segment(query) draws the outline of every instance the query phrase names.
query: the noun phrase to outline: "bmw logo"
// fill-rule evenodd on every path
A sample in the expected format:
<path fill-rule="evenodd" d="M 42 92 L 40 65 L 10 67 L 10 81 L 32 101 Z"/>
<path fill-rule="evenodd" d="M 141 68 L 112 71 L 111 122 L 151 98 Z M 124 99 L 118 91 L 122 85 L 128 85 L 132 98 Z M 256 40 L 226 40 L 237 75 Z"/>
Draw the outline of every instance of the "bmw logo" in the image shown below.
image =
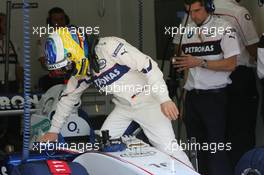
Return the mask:
<path fill-rule="evenodd" d="M 189 31 L 187 35 L 187 38 L 190 39 L 194 34 L 194 32 L 193 31 Z"/>
<path fill-rule="evenodd" d="M 245 14 L 246 21 L 247 20 L 251 20 L 251 16 L 249 14 Z"/>
<path fill-rule="evenodd" d="M 104 69 L 106 66 L 106 59 L 99 59 L 98 61 L 100 70 Z"/>

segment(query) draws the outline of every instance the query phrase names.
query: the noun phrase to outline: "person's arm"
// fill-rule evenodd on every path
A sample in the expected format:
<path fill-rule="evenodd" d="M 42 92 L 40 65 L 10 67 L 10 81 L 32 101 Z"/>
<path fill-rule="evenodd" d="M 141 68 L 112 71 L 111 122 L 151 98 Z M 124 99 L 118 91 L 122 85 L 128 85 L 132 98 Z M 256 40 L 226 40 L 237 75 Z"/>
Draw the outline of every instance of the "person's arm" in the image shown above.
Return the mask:
<path fill-rule="evenodd" d="M 251 59 L 254 59 L 249 61 L 254 62 L 255 62 L 257 57 L 257 44 L 259 41 L 259 37 L 256 31 L 254 24 L 252 20 L 252 17 L 247 9 L 244 8 L 241 12 L 238 19 L 238 24 L 239 22 L 242 32 L 243 36 L 241 36 L 244 43 L 247 49 L 251 56 Z"/>
<path fill-rule="evenodd" d="M 195 57 L 191 55 L 185 55 L 182 57 L 176 57 L 173 62 L 178 71 L 186 70 L 190 68 L 197 67 L 197 66 L 216 71 L 228 71 L 230 72 L 234 70 L 236 66 L 236 61 L 237 55 L 241 54 L 240 53 L 240 50 L 235 30 L 229 30 L 231 31 L 226 31 L 223 35 L 220 43 L 223 54 L 223 59 L 217 60 L 203 60 L 199 58 Z"/>
<path fill-rule="evenodd" d="M 109 41 L 105 47 L 110 56 L 111 54 L 114 61 L 119 64 L 128 66 L 132 70 L 140 72 L 145 77 L 147 81 L 147 85 L 150 85 L 152 95 L 156 98 L 160 105 L 161 103 L 162 110 L 167 117 L 171 119 L 175 119 L 178 114 L 177 106 L 173 107 L 174 103 L 171 100 L 169 96 L 167 87 L 165 82 L 163 78 L 163 75 L 158 66 L 156 62 L 148 56 L 144 54 L 134 47 L 125 41 L 119 38 L 113 38 Z M 172 111 L 171 108 L 175 108 Z"/>
<path fill-rule="evenodd" d="M 187 55 L 183 57 L 178 57 L 174 58 L 176 59 L 173 63 L 177 69 L 177 71 L 187 70 L 187 69 L 195 67 L 202 67 L 208 69 L 216 71 L 230 71 L 230 72 L 234 70 L 236 66 L 236 59 L 237 55 L 234 55 L 228 58 L 223 59 L 219 60 L 203 60 L 199 58 L 195 57 L 191 55 Z M 205 67 L 204 66 L 204 64 L 208 64 Z M 208 63 L 203 63 L 203 62 L 207 62 Z"/>
<path fill-rule="evenodd" d="M 57 139 L 57 135 L 60 131 L 67 119 L 70 115 L 75 105 L 78 105 L 81 101 L 81 96 L 86 88 L 88 88 L 90 81 L 85 79 L 79 80 L 78 81 L 75 77 L 71 77 L 67 84 L 66 88 L 60 96 L 59 102 L 57 104 L 56 111 L 53 117 L 51 122 L 51 126 L 48 133 L 43 136 L 43 137 L 39 140 L 43 142 L 50 141 L 54 141 Z"/>
<path fill-rule="evenodd" d="M 51 123 L 51 127 L 49 131 L 52 132 L 59 133 L 64 123 L 71 113 L 75 105 L 76 105 L 81 102 L 81 96 L 86 88 L 90 85 L 83 81 L 82 80 L 77 80 L 75 77 L 71 77 L 67 84 L 67 86 L 66 88 L 61 95 L 58 104 L 57 102 L 57 107 Z M 80 84 L 81 81 L 83 82 Z"/>
<path fill-rule="evenodd" d="M 217 71 L 227 71 L 231 72 L 231 71 L 235 70 L 236 65 L 236 61 L 237 55 L 233 55 L 235 56 L 232 56 L 228 58 L 226 58 L 222 60 L 217 60 L 207 61 L 207 69 L 209 69 Z"/>

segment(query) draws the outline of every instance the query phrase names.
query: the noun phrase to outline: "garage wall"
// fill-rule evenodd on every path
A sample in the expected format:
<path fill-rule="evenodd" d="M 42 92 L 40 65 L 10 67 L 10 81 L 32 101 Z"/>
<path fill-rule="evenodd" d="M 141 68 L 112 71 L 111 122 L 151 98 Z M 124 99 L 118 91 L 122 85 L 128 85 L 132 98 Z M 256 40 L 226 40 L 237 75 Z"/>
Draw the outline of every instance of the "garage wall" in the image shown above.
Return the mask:
<path fill-rule="evenodd" d="M 82 0 L 74 1 L 74 6 L 72 0 L 38 0 L 39 6 L 41 8 L 31 10 L 31 23 L 34 27 L 39 26 L 45 26 L 47 13 L 50 8 L 57 6 L 64 8 L 66 12 L 70 17 L 73 24 L 84 26 L 93 26 L 91 27 L 99 26 L 101 36 L 118 36 L 124 38 L 134 46 L 138 46 L 138 0 L 104 0 L 105 3 L 105 17 L 99 17 L 98 12 L 100 8 L 99 5 L 103 0 Z M 144 40 L 143 45 L 143 51 L 154 59 L 156 58 L 155 22 L 154 7 L 154 0 L 145 0 L 143 3 L 143 36 Z M 22 51 L 23 39 L 21 35 L 23 32 L 22 28 L 23 24 L 22 17 L 22 10 L 12 10 L 12 24 L 11 39 L 20 46 L 20 50 Z M 32 48 L 31 52 L 32 68 L 32 74 L 36 76 L 32 77 L 33 86 L 37 84 L 37 79 L 42 75 L 46 73 L 40 66 L 37 60 L 38 56 L 38 50 L 36 45 L 39 38 L 35 34 L 32 38 Z M 257 7 L 257 0 L 253 3 L 245 0 L 242 4 L 248 8 L 252 14 L 257 27 L 258 33 L 261 34 L 264 30 L 264 8 Z M 0 3 L 0 11 L 5 12 L 5 0 L 1 0 Z M 14 0 L 11 2 L 22 2 L 22 0 Z M 169 68 L 166 63 L 165 70 Z M 166 76 L 168 71 L 164 71 Z"/>
<path fill-rule="evenodd" d="M 38 2 L 39 8 L 31 10 L 30 14 L 31 20 L 31 29 L 33 34 L 33 26 L 36 27 L 46 26 L 46 20 L 47 14 L 49 9 L 56 6 L 63 8 L 68 15 L 71 19 L 71 24 L 79 25 L 85 27 L 92 26 L 90 27 L 100 26 L 100 35 L 103 36 L 115 35 L 121 37 L 120 8 L 120 0 L 105 0 L 105 13 L 104 17 L 100 17 L 98 14 L 100 0 L 80 0 L 76 1 L 68 0 L 36 0 L 30 2 Z M 22 54 L 23 40 L 23 14 L 21 9 L 19 10 L 12 10 L 12 19 L 11 24 L 12 28 L 11 33 L 11 37 L 12 41 L 16 43 L 20 48 Z M 31 36 L 31 52 L 32 74 L 32 89 L 34 90 L 37 84 L 38 78 L 42 75 L 46 73 L 46 71 L 42 69 L 37 59 L 39 54 L 37 47 L 37 42 L 40 38 L 35 34 Z M 5 12 L 6 0 L 0 0 L 0 11 Z M 11 2 L 22 2 L 22 0 L 14 0 Z"/>
<path fill-rule="evenodd" d="M 133 45 L 137 47 L 138 45 L 138 1 L 136 0 L 121 0 L 121 23 L 122 37 L 124 38 Z M 150 56 L 154 59 L 156 58 L 155 29 L 154 0 L 143 0 L 143 52 L 146 54 Z"/>
<path fill-rule="evenodd" d="M 105 14 L 103 18 L 98 15 L 98 10 L 102 10 L 99 5 L 103 0 L 80 0 L 76 1 L 68 0 L 38 0 L 39 5 L 39 9 L 32 9 L 30 13 L 32 29 L 33 34 L 33 26 L 36 27 L 46 26 L 46 19 L 48 10 L 53 7 L 57 6 L 63 8 L 70 18 L 72 24 L 83 26 L 89 26 L 93 27 L 98 26 L 100 27 L 100 36 L 116 36 L 124 38 L 133 45 L 137 47 L 138 45 L 138 0 L 104 0 L 105 5 Z M 144 19 L 144 44 L 143 49 L 145 53 L 155 59 L 156 54 L 154 12 L 154 0 L 144 1 L 143 13 Z M 23 40 L 23 21 L 22 10 L 12 10 L 12 19 L 11 23 L 12 27 L 11 34 L 11 39 L 19 46 L 22 54 Z M 32 71 L 32 87 L 34 91 L 38 78 L 42 75 L 46 74 L 46 71 L 42 69 L 37 59 L 39 54 L 37 47 L 37 42 L 40 38 L 36 35 L 32 35 L 31 55 Z M 5 13 L 5 6 L 6 2 L 4 0 L 0 2 L 0 11 Z M 22 2 L 22 0 L 13 0 L 13 2 Z"/>

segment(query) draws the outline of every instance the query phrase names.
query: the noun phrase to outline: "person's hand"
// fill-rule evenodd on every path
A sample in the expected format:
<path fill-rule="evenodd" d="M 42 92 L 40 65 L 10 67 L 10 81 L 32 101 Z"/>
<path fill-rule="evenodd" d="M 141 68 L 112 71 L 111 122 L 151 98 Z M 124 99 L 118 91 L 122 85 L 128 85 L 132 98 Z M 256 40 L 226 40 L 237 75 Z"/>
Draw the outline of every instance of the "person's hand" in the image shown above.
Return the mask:
<path fill-rule="evenodd" d="M 175 104 L 175 103 L 171 101 L 168 101 L 161 104 L 161 110 L 165 116 L 171 120 L 176 120 L 178 117 L 179 113 L 178 109 Z"/>
<path fill-rule="evenodd" d="M 200 66 L 202 62 L 202 60 L 192 56 L 193 55 L 183 55 L 185 56 L 177 57 L 173 57 L 172 60 L 173 67 L 177 69 L 178 72 L 182 72 L 180 71 L 184 70 L 198 66 Z"/>
<path fill-rule="evenodd" d="M 58 140 L 58 133 L 55 133 L 49 132 L 47 133 L 38 139 L 39 142 L 53 142 Z"/>

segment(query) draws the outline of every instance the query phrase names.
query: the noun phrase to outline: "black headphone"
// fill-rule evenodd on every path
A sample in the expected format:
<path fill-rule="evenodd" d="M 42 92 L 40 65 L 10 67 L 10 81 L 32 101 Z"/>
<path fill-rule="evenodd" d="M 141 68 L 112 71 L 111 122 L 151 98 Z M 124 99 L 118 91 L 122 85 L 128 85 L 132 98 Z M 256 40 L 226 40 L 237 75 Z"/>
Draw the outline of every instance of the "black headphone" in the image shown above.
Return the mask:
<path fill-rule="evenodd" d="M 215 10 L 215 6 L 213 2 L 213 0 L 204 0 L 204 6 L 207 12 L 209 13 L 213 13 Z"/>
<path fill-rule="evenodd" d="M 70 23 L 70 19 L 69 17 L 62 8 L 58 7 L 53 7 L 55 8 L 50 9 L 48 13 L 48 16 L 46 20 L 46 23 L 50 25 L 50 26 L 54 26 L 52 23 L 52 22 L 51 18 L 52 14 L 56 13 L 60 13 L 64 14 L 65 18 L 66 25 L 69 25 Z"/>
<path fill-rule="evenodd" d="M 213 0 L 185 0 L 185 4 L 190 5 L 193 3 L 198 2 L 200 2 L 205 8 L 208 13 L 213 13 L 215 10 L 215 6 L 213 2 Z M 187 12 L 188 14 L 188 11 Z"/>

